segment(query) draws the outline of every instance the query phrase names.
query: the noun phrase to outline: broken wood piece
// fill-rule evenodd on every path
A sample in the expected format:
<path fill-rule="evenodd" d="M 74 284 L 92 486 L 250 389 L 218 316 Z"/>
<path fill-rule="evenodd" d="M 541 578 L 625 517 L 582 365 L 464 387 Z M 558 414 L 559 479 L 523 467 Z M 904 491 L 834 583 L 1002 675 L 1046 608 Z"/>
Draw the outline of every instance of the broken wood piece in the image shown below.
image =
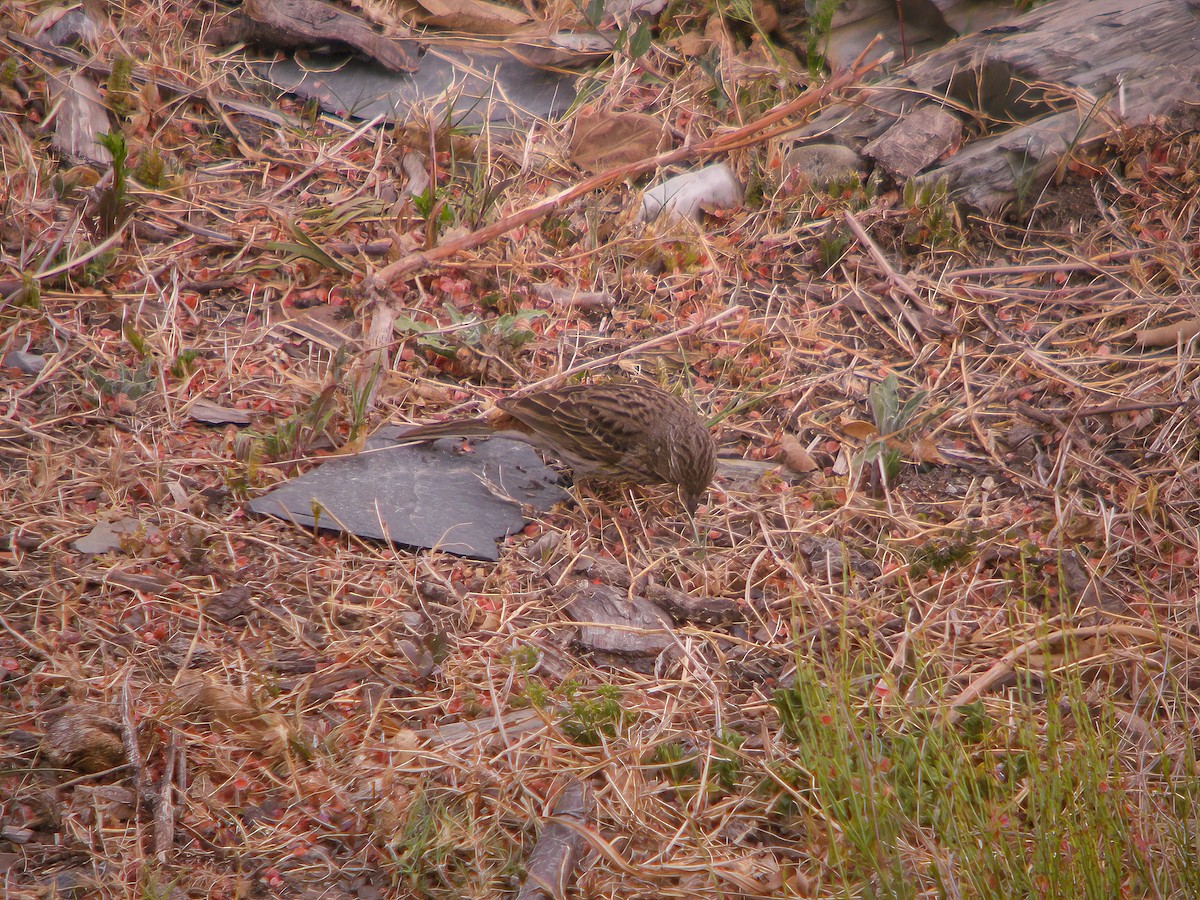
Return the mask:
<path fill-rule="evenodd" d="M 532 292 L 538 298 L 565 308 L 572 308 L 586 310 L 611 310 L 617 301 L 609 291 L 583 291 L 577 287 L 562 287 L 552 283 L 540 283 L 532 285 Z"/>
<path fill-rule="evenodd" d="M 102 101 L 98 87 L 87 74 L 80 72 L 65 79 L 53 74 L 47 76 L 52 93 L 56 98 L 56 111 L 54 115 L 54 133 L 51 140 L 52 147 L 65 159 L 74 164 L 111 165 L 112 159 L 110 151 L 98 142 L 97 135 L 108 133 L 111 129 L 107 110 Z"/>
<path fill-rule="evenodd" d="M 220 425 L 228 424 L 241 425 L 249 425 L 253 418 L 248 410 L 227 407 L 205 398 L 196 398 L 188 408 L 188 414 L 191 419 L 207 424 Z"/>
<path fill-rule="evenodd" d="M 638 598 L 648 601 L 668 614 L 676 622 L 697 622 L 705 624 L 727 624 L 744 618 L 736 601 L 725 598 L 704 596 L 694 596 L 682 591 L 652 582 L 648 576 L 639 577 L 635 584 L 628 569 L 615 561 L 595 558 L 581 554 L 570 565 L 567 574 L 599 582 L 628 591 L 632 588 Z"/>
<path fill-rule="evenodd" d="M 926 337 L 925 324 L 931 322 L 937 323 L 939 331 L 943 333 L 947 330 L 933 314 L 920 297 L 911 281 L 894 268 L 878 246 L 869 236 L 851 212 L 847 211 L 842 214 L 843 222 L 884 273 L 890 283 L 909 299 L 916 308 L 916 313 L 903 304 L 899 304 L 900 314 L 914 329 L 919 336 Z"/>
<path fill-rule="evenodd" d="M 1144 347 L 1164 347 L 1177 345 L 1180 341 L 1185 342 L 1189 341 L 1200 333 L 1200 317 L 1182 320 L 1173 324 L 1154 328 L 1141 330 L 1135 333 L 1134 338 L 1137 344 Z"/>
<path fill-rule="evenodd" d="M 176 819 L 175 813 L 174 790 L 177 776 L 182 789 L 184 785 L 186 752 L 178 738 L 179 731 L 171 729 L 165 750 L 163 768 L 158 793 L 155 799 L 154 820 L 154 843 L 156 859 L 161 863 L 165 863 L 174 844 Z"/>
<path fill-rule="evenodd" d="M 523 225 L 546 216 L 572 201 L 609 184 L 619 182 L 674 163 L 733 150 L 765 141 L 779 135 L 770 129 L 785 118 L 814 106 L 831 93 L 851 88 L 873 68 L 873 64 L 863 64 L 833 77 L 822 85 L 776 107 L 752 123 L 693 145 L 678 148 L 592 176 L 552 195 L 539 199 L 519 210 L 468 234 L 424 251 L 412 253 L 367 276 L 363 283 L 363 291 L 381 290 L 392 282 L 409 278 L 461 253 L 483 245 Z"/>
<path fill-rule="evenodd" d="M 554 804 L 553 818 L 545 823 L 526 867 L 527 875 L 515 900 L 557 900 L 564 897 L 570 880 L 588 843 L 582 832 L 589 825 L 595 814 L 594 796 L 587 783 L 577 779 L 571 779 Z"/>
<path fill-rule="evenodd" d="M 461 721 L 415 732 L 417 737 L 429 741 L 442 752 L 449 749 L 460 750 L 468 747 L 478 750 L 498 749 L 511 746 L 513 742 L 543 730 L 547 727 L 543 713 L 536 709 L 507 710 L 503 715 L 485 716 L 478 719 Z"/>
<path fill-rule="evenodd" d="M 566 602 L 565 610 L 570 622 L 578 627 L 576 643 L 585 649 L 628 657 L 658 656 L 674 643 L 670 618 L 648 600 L 635 596 L 631 598 L 611 586 L 578 580 L 565 587 L 562 592 Z"/>
<path fill-rule="evenodd" d="M 241 9 L 242 18 L 234 17 L 219 30 L 209 34 L 211 38 L 222 43 L 243 41 L 285 51 L 316 48 L 331 43 L 348 46 L 393 71 L 415 71 L 418 67 L 413 55 L 404 45 L 408 42 L 388 37 L 375 31 L 364 19 L 318 0 L 245 0 Z"/>

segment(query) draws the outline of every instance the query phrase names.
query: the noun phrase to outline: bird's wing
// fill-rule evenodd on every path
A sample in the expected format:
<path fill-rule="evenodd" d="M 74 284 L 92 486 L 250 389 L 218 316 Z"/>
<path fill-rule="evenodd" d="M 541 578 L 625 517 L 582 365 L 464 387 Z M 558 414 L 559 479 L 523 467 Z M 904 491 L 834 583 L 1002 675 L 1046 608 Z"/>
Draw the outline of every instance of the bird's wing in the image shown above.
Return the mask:
<path fill-rule="evenodd" d="M 582 386 L 504 399 L 498 405 L 503 411 L 519 420 L 541 436 L 545 444 L 579 471 L 617 472 L 629 466 L 628 450 L 645 441 L 642 417 L 630 415 L 630 405 L 640 402 L 635 392 L 595 390 L 595 386 Z"/>
<path fill-rule="evenodd" d="M 557 392 L 547 391 L 540 394 L 507 398 L 499 403 L 500 408 L 538 434 L 544 447 L 563 457 L 574 468 L 584 470 L 618 467 L 631 438 L 627 423 L 619 409 L 613 409 L 591 397 L 586 401 L 576 399 L 570 391 Z"/>

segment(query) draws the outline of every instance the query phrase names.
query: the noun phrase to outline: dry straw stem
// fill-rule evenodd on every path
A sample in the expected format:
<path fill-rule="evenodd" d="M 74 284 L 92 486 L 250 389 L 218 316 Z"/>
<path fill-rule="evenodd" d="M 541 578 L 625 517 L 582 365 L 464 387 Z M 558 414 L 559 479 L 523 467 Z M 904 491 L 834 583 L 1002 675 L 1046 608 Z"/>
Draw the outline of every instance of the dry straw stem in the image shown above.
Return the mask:
<path fill-rule="evenodd" d="M 951 722 L 958 722 L 962 716 L 962 708 L 980 699 L 1013 672 L 1020 661 L 1040 651 L 1045 651 L 1065 643 L 1123 636 L 1137 639 L 1151 645 L 1161 644 L 1183 659 L 1200 659 L 1200 643 L 1187 635 L 1173 634 L 1163 629 L 1156 629 L 1121 622 L 1089 627 L 1065 628 L 1024 642 L 999 659 L 981 676 L 973 681 L 948 703 Z"/>
<path fill-rule="evenodd" d="M 919 311 L 929 318 L 933 318 L 932 313 L 920 297 L 911 281 L 897 271 L 874 241 L 868 235 L 852 212 L 844 211 L 841 217 L 843 222 L 876 263 L 883 270 L 889 281 L 908 298 Z M 919 335 L 925 337 L 925 330 L 920 319 L 901 303 L 901 313 Z"/>

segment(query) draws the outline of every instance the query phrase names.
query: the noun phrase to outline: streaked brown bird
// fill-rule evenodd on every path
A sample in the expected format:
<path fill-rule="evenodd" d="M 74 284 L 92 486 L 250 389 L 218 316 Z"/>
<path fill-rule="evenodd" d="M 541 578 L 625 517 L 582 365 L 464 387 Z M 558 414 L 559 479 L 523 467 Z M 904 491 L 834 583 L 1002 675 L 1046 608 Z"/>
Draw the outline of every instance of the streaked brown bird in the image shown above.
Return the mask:
<path fill-rule="evenodd" d="M 695 410 L 677 396 L 650 385 L 616 382 L 550 388 L 500 400 L 495 408 L 482 416 L 415 426 L 395 436 L 399 442 L 440 438 L 496 435 L 522 440 L 567 463 L 579 477 L 642 484 L 665 484 L 674 486 L 689 513 L 694 514 L 716 471 L 716 448 L 714 440 Z"/>

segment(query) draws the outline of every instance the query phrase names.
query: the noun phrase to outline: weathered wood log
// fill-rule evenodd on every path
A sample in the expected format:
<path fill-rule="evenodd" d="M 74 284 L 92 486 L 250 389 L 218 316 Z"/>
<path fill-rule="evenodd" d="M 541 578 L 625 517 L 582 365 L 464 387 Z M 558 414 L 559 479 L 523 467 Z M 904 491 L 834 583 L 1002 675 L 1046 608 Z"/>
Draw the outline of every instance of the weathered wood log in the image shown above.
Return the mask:
<path fill-rule="evenodd" d="M 567 888 L 581 857 L 587 846 L 587 840 L 581 832 L 594 818 L 595 804 L 591 788 L 584 782 L 572 778 L 554 805 L 554 817 L 560 821 L 550 821 L 544 826 L 526 867 L 527 876 L 517 896 L 517 900 L 549 900 L 565 897 Z"/>
<path fill-rule="evenodd" d="M 47 78 L 57 104 L 54 122 L 54 131 L 51 141 L 52 147 L 72 164 L 109 165 L 112 160 L 111 153 L 97 141 L 97 135 L 111 131 L 107 108 L 103 104 L 98 87 L 88 75 L 79 72 L 67 77 L 52 73 Z"/>
<path fill-rule="evenodd" d="M 375 31 L 364 19 L 319 0 L 245 0 L 241 9 L 221 26 L 210 31 L 209 39 L 219 44 L 243 41 L 288 51 L 314 48 L 328 44 L 349 46 L 393 71 L 415 71 L 418 67 L 415 60 L 416 42 L 391 38 Z"/>
<path fill-rule="evenodd" d="M 698 622 L 711 625 L 731 623 L 742 619 L 743 615 L 736 601 L 726 598 L 693 595 L 654 582 L 648 577 L 641 577 L 634 585 L 627 567 L 614 561 L 581 554 L 571 564 L 567 572 L 571 575 L 599 582 L 624 590 L 632 587 L 635 596 L 648 601 L 667 613 L 676 622 Z"/>
<path fill-rule="evenodd" d="M 646 599 L 637 596 L 629 597 L 611 586 L 578 580 L 562 589 L 561 594 L 566 600 L 565 612 L 578 629 L 577 645 L 591 651 L 623 657 L 656 657 L 675 642 L 670 620 L 664 613 Z"/>
<path fill-rule="evenodd" d="M 797 132 L 797 136 L 835 140 L 858 151 L 918 107 L 936 104 L 955 114 L 981 136 L 943 163 L 923 172 L 921 180 L 947 182 L 953 198 L 990 215 L 1015 200 L 1036 200 L 1065 155 L 1080 144 L 1102 137 L 1121 125 L 1140 125 L 1200 99 L 1200 18 L 1195 0 L 1150 0 L 1138 4 L 1120 0 L 1057 0 L 1017 18 L 1011 24 L 974 33 L 927 55 L 861 94 L 854 104 L 831 108 Z"/>

